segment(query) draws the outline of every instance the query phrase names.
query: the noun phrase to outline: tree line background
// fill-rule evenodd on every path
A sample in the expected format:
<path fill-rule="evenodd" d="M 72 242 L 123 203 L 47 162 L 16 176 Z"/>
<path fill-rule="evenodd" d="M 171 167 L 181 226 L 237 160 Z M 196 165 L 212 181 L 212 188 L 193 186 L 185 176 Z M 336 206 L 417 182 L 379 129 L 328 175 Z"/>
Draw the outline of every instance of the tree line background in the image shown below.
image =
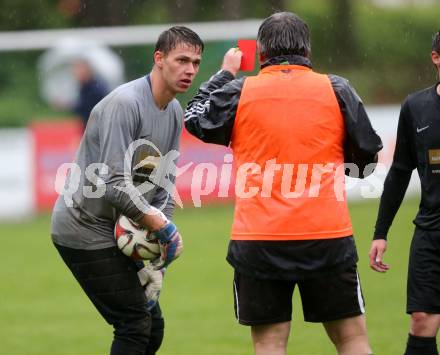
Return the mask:
<path fill-rule="evenodd" d="M 429 57 L 431 46 L 432 35 L 439 30 L 440 1 L 426 6 L 376 7 L 372 1 L 352 0 L 229 0 L 218 1 L 196 0 L 107 0 L 0 0 L 0 31 L 130 25 L 228 20 L 266 17 L 275 11 L 294 11 L 307 22 L 311 30 L 312 46 L 312 61 L 316 70 L 326 73 L 333 73 L 347 77 L 367 104 L 399 103 L 408 93 L 431 85 L 438 80 Z M 38 79 L 35 68 L 37 58 L 41 55 L 41 51 L 0 52 L 0 126 L 22 126 L 32 120 L 50 117 L 56 118 L 68 113 L 60 113 L 47 106 L 41 99 L 38 92 Z M 151 56 L 153 48 L 149 46 L 112 48 L 124 59 L 127 81 L 147 73 L 152 64 Z M 190 96 L 195 92 L 199 83 L 208 79 L 211 74 L 219 68 L 224 50 L 235 44 L 227 41 L 207 43 L 200 72 L 194 86 L 188 94 L 180 97 L 181 103 L 185 105 Z"/>

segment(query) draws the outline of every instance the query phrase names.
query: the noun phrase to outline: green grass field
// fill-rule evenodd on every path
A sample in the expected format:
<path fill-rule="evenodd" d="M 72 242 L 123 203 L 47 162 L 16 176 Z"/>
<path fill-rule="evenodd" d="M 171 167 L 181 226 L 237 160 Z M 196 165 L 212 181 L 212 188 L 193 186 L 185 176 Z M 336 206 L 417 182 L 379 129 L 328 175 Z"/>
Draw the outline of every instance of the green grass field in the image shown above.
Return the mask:
<path fill-rule="evenodd" d="M 52 246 L 49 235 L 49 216 L 45 215 L 19 224 L 0 224 L 1 251 L 0 330 L 0 355 L 102 355 L 107 354 L 113 331 L 100 317 L 74 280 Z M 185 242 L 185 253 L 168 271 L 160 301 L 166 318 L 166 335 L 160 354 L 177 355 L 233 355 L 252 354 L 249 329 L 236 323 L 233 312 L 232 271 L 225 258 L 232 215 L 232 206 L 216 206 L 199 209 L 187 208 L 176 212 L 175 221 L 180 228 Z M 373 200 L 366 203 L 350 205 L 360 259 L 359 266 L 367 309 L 367 319 L 370 338 L 375 354 L 395 355 L 402 354 L 408 329 L 408 317 L 405 313 L 405 295 L 408 248 L 413 229 L 411 222 L 417 210 L 417 200 L 406 201 L 400 210 L 392 230 L 386 259 L 391 265 L 391 270 L 385 275 L 375 273 L 369 269 L 367 256 L 379 201 Z M 297 291 L 294 297 L 294 318 L 288 354 L 335 354 L 334 349 L 327 338 L 321 325 L 304 323 Z"/>

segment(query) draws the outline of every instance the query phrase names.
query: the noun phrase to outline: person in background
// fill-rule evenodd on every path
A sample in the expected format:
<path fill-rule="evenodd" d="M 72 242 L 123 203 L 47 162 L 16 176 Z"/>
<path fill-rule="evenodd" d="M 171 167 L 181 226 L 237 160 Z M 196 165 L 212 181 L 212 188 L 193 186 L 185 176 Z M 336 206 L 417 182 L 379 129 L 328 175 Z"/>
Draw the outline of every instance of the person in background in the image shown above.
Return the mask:
<path fill-rule="evenodd" d="M 410 249 L 407 285 L 407 305 L 406 312 L 411 315 L 410 327 L 405 355 L 438 355 L 436 339 L 440 325 L 440 81 L 432 86 L 409 95 L 402 104 L 397 131 L 397 138 L 392 165 L 385 180 L 383 193 L 381 197 L 374 235 L 369 255 L 371 269 L 384 274 L 390 267 L 382 260 L 387 247 L 387 237 L 390 227 L 401 204 L 408 186 L 413 170 L 417 169 L 421 184 L 421 200 L 418 213 L 414 221 L 415 228 Z M 433 36 L 431 59 L 437 74 L 440 79 L 440 31 Z"/>
<path fill-rule="evenodd" d="M 78 82 L 79 86 L 79 93 L 78 98 L 73 108 L 73 112 L 78 115 L 85 129 L 91 112 L 94 106 L 106 96 L 109 92 L 107 83 L 96 74 L 90 64 L 84 59 L 79 59 L 73 62 L 73 70 L 74 76 Z"/>

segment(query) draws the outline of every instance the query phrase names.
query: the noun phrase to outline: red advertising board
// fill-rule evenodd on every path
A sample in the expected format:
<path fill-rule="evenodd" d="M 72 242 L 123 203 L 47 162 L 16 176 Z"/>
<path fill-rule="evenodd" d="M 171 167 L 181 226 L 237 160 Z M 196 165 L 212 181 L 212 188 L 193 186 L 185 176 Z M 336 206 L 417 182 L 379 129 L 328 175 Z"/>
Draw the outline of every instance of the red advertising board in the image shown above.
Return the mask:
<path fill-rule="evenodd" d="M 60 121 L 40 122 L 33 122 L 30 127 L 32 133 L 34 149 L 33 160 L 33 165 L 35 189 L 35 202 L 37 211 L 39 211 L 51 209 L 57 197 L 57 193 L 55 190 L 55 179 L 58 168 L 61 164 L 72 162 L 82 135 L 82 125 L 79 121 L 73 120 L 58 120 Z"/>
<path fill-rule="evenodd" d="M 232 167 L 231 161 L 232 157 L 230 149 L 222 146 L 204 143 L 193 137 L 186 130 L 182 132 L 180 155 L 177 166 L 185 172 L 178 175 L 176 185 L 179 196 L 185 206 L 195 205 L 199 207 L 202 203 L 216 200 L 223 201 L 230 200 L 234 193 L 231 189 L 233 178 L 231 173 Z M 37 211 L 47 210 L 51 209 L 57 197 L 55 189 L 55 179 L 58 168 L 64 163 L 73 162 L 82 134 L 82 127 L 79 121 L 73 120 L 62 120 L 46 122 L 35 122 L 30 126 L 34 143 L 33 165 L 35 188 L 35 199 Z"/>

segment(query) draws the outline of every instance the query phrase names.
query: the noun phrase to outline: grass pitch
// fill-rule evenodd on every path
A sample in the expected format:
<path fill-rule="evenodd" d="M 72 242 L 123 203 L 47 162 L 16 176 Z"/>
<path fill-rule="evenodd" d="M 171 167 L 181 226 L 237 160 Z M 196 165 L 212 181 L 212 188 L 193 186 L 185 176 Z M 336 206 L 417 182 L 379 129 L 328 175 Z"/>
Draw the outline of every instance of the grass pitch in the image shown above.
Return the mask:
<path fill-rule="evenodd" d="M 64 265 L 52 245 L 49 236 L 49 215 L 44 215 L 19 224 L 0 224 L 1 251 L 0 266 L 1 291 L 0 296 L 0 355 L 87 355 L 108 354 L 113 331 L 100 317 Z M 159 355 L 239 355 L 252 353 L 249 328 L 237 324 L 233 314 L 232 270 L 225 260 L 232 215 L 232 206 L 212 206 L 204 208 L 187 208 L 177 211 L 175 220 L 183 235 L 185 244 L 185 253 L 168 270 L 161 298 L 161 302 L 166 322 L 166 336 Z M 358 265 L 366 304 L 369 335 L 375 354 L 397 355 L 403 353 L 408 330 L 409 318 L 405 313 L 406 277 L 409 245 L 413 230 L 412 220 L 417 212 L 417 200 L 406 201 L 401 208 L 391 231 L 386 261 L 391 264 L 391 270 L 385 275 L 372 272 L 368 266 L 368 253 L 378 205 L 377 199 L 366 202 L 350 206 L 360 260 Z M 303 323 L 299 294 L 296 290 L 294 297 L 294 318 L 288 354 L 335 354 L 334 348 L 326 336 L 322 325 Z"/>

